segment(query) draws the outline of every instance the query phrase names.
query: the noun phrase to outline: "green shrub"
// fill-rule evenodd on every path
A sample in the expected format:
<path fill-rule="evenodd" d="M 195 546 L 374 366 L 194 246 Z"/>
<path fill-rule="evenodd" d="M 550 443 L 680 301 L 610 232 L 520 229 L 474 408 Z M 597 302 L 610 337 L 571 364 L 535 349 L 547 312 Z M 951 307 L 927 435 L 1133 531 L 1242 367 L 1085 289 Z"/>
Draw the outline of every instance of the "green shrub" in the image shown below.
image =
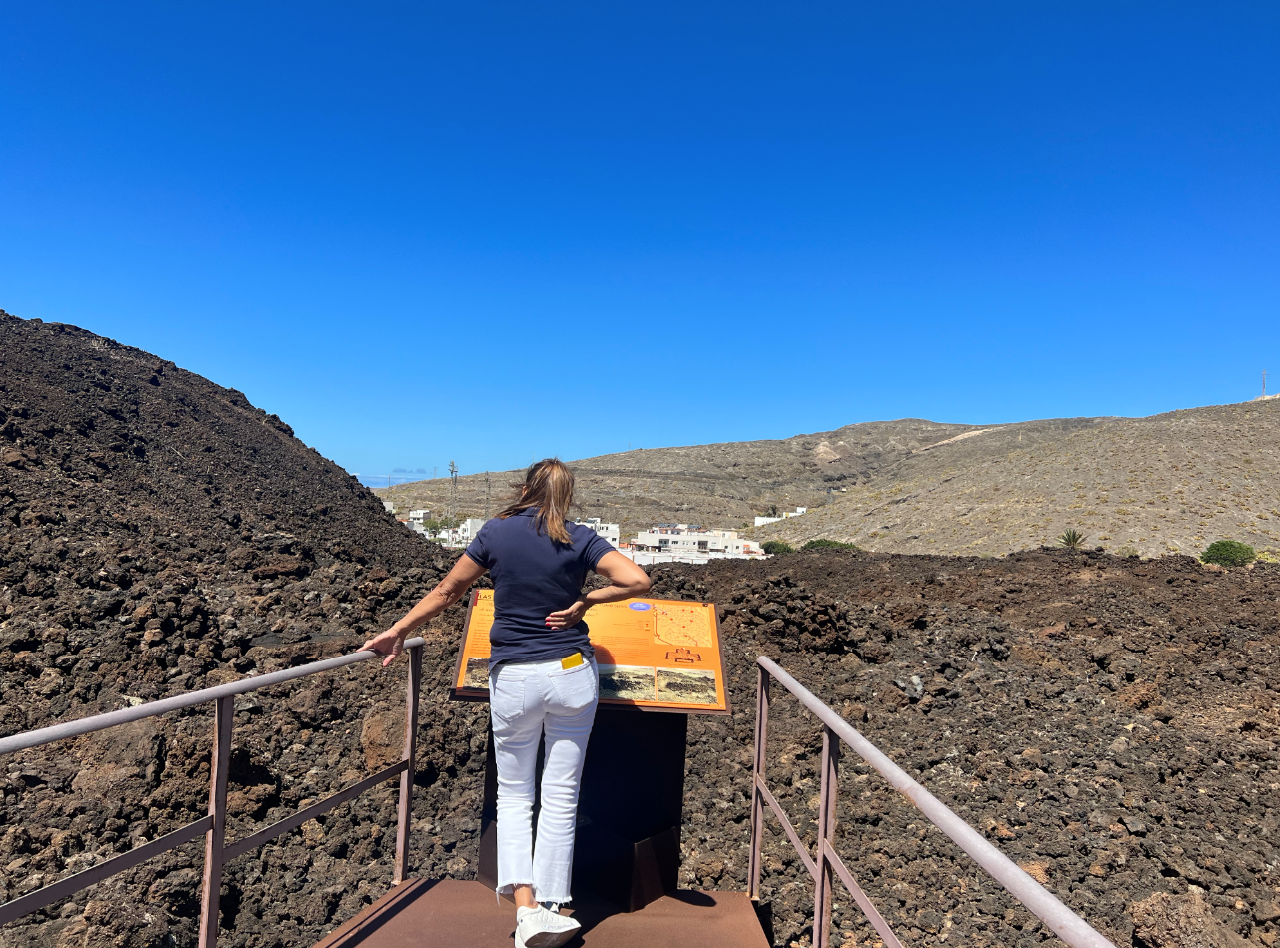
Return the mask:
<path fill-rule="evenodd" d="M 859 548 L 855 544 L 842 542 L 826 539 L 816 539 L 806 542 L 801 548 L 802 550 L 843 549 L 858 550 Z"/>
<path fill-rule="evenodd" d="M 1059 543 L 1068 549 L 1073 550 L 1079 549 L 1088 537 L 1073 528 L 1070 528 L 1057 538 Z"/>
<path fill-rule="evenodd" d="M 1124 559 L 1136 559 L 1140 558 L 1140 551 L 1134 546 L 1128 545 L 1116 550 L 1115 555 Z"/>
<path fill-rule="evenodd" d="M 765 554 L 776 555 L 794 552 L 794 548 L 789 544 L 783 541 L 775 540 L 763 542 L 761 548 Z"/>
<path fill-rule="evenodd" d="M 1213 543 L 1202 553 L 1200 558 L 1202 562 L 1227 567 L 1247 565 L 1256 558 L 1255 549 L 1246 544 L 1235 541 L 1221 540 Z"/>

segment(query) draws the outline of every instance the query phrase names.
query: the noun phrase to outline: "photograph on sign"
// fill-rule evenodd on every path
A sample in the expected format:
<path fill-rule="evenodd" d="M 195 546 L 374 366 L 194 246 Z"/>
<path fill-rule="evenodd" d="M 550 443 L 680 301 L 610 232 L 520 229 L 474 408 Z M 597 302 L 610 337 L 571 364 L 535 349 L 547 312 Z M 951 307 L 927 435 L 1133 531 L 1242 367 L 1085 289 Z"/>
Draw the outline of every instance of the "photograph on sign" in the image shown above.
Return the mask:
<path fill-rule="evenodd" d="M 670 710 L 728 713 L 728 701 L 714 604 L 650 599 L 638 599 L 593 606 L 585 617 L 600 674 L 600 699 L 602 703 Z M 494 620 L 493 590 L 477 590 L 472 593 L 450 697 L 479 700 L 488 698 L 489 633 Z"/>

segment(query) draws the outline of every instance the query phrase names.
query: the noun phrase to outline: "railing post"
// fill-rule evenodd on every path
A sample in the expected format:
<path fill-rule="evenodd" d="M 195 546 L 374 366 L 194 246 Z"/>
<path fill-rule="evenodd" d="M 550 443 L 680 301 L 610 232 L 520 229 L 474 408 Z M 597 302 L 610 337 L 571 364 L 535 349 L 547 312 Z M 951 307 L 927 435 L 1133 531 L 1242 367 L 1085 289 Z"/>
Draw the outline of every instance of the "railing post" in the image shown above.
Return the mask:
<path fill-rule="evenodd" d="M 208 812 L 213 821 L 206 835 L 206 846 L 198 948 L 215 948 L 218 938 L 220 918 L 220 896 L 226 816 L 226 799 L 234 707 L 234 696 L 216 698 L 215 710 L 214 737 L 210 765 L 210 788 Z"/>
<path fill-rule="evenodd" d="M 766 669 L 757 664 L 757 694 L 754 753 L 752 781 L 751 834 L 748 873 L 748 897 L 758 902 L 760 895 L 760 885 L 762 852 L 763 814 L 764 802 L 758 784 L 764 780 L 766 753 L 770 682 L 771 678 Z"/>
<path fill-rule="evenodd" d="M 412 809 L 412 792 L 415 768 L 416 738 L 421 680 L 422 645 L 410 648 L 406 706 L 405 737 L 403 759 L 409 764 L 401 776 L 399 797 L 395 863 L 392 883 L 397 885 L 405 881 L 408 871 Z"/>
<path fill-rule="evenodd" d="M 840 752 L 840 742 L 829 726 L 824 725 L 821 765 L 817 850 L 815 862 L 818 872 L 815 889 L 815 905 L 812 942 L 813 948 L 828 948 L 830 941 L 830 930 L 833 895 L 833 871 L 827 853 L 834 840 L 834 833 L 836 822 L 836 810 L 838 763 Z"/>

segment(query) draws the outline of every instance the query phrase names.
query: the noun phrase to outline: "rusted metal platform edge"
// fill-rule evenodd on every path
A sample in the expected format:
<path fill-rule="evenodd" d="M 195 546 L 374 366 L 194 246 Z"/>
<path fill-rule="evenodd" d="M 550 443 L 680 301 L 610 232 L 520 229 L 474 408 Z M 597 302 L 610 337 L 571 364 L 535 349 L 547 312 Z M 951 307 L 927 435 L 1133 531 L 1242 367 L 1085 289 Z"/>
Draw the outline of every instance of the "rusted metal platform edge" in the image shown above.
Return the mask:
<path fill-rule="evenodd" d="M 412 879 L 395 886 L 389 891 L 317 943 L 313 948 L 340 948 L 358 943 L 426 891 L 436 884 L 436 880 Z"/>
<path fill-rule="evenodd" d="M 509 944 L 514 926 L 513 906 L 495 902 L 492 888 L 474 881 L 418 879 L 397 886 L 317 943 L 314 948 L 467 948 Z M 588 893 L 571 914 L 584 924 L 580 934 L 568 944 L 583 948 L 766 948 L 769 944 L 753 904 L 742 891 L 709 892 L 680 889 L 631 914 Z"/>

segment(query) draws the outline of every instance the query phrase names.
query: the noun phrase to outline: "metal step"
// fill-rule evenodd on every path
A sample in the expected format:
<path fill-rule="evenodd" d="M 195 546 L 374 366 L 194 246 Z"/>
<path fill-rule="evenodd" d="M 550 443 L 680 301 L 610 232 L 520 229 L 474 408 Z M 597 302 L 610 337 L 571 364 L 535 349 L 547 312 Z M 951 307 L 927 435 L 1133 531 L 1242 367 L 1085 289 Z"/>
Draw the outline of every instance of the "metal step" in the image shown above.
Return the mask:
<path fill-rule="evenodd" d="M 314 948 L 503 948 L 512 944 L 515 922 L 515 907 L 507 900 L 498 901 L 493 890 L 480 882 L 449 880 L 413 880 L 398 886 L 320 942 Z M 744 892 L 712 892 L 681 890 L 662 897 L 636 912 L 626 913 L 609 903 L 589 897 L 576 900 L 572 914 L 583 926 L 581 934 L 565 945 L 571 948 L 770 948 L 751 903 Z"/>

